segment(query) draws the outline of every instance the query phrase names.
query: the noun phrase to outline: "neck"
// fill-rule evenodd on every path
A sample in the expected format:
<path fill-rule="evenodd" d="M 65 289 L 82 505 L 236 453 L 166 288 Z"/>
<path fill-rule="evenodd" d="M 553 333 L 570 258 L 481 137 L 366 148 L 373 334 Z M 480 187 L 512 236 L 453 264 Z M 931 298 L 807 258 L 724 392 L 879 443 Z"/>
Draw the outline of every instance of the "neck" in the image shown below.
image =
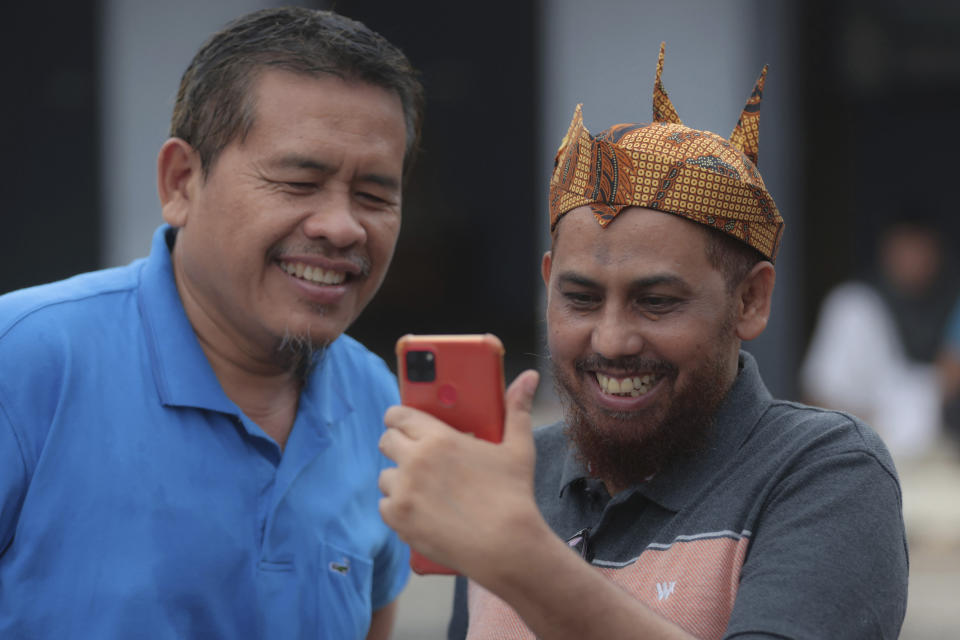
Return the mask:
<path fill-rule="evenodd" d="M 226 394 L 243 412 L 277 442 L 280 448 L 284 448 L 295 420 L 302 383 L 302 378 L 290 367 L 269 366 L 264 363 L 251 363 L 236 359 L 218 349 L 215 344 L 206 340 L 198 333 L 201 345 L 213 370 Z"/>
<path fill-rule="evenodd" d="M 202 297 L 194 295 L 183 277 L 174 252 L 174 271 L 177 288 L 187 316 L 210 365 L 227 396 L 252 420 L 257 424 L 283 448 L 291 431 L 296 415 L 300 391 L 307 374 L 310 360 L 309 345 L 297 340 L 272 338 L 265 335 L 260 342 L 253 340 L 234 324 L 224 319 L 217 309 L 204 304 Z"/>

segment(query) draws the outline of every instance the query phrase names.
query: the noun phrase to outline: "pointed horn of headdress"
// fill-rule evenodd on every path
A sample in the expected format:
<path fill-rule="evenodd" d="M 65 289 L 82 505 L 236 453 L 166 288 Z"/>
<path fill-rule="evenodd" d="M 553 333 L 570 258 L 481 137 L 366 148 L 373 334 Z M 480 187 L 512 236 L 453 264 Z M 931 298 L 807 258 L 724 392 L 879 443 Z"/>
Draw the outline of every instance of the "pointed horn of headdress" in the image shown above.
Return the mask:
<path fill-rule="evenodd" d="M 575 110 L 567 131 L 563 138 L 555 156 L 555 166 L 563 153 L 571 142 L 576 140 L 581 129 L 587 130 L 583 127 L 582 106 L 582 102 L 576 105 Z"/>
<path fill-rule="evenodd" d="M 655 85 L 653 95 L 653 122 L 666 122 L 682 125 L 682 121 L 663 87 L 661 79 L 663 67 L 665 46 L 665 42 L 661 42 L 657 67 Z"/>
<path fill-rule="evenodd" d="M 736 125 L 731 134 L 729 140 L 733 146 L 745 154 L 754 164 L 758 166 L 759 136 L 759 112 L 768 67 L 765 64 L 760 75 Z"/>

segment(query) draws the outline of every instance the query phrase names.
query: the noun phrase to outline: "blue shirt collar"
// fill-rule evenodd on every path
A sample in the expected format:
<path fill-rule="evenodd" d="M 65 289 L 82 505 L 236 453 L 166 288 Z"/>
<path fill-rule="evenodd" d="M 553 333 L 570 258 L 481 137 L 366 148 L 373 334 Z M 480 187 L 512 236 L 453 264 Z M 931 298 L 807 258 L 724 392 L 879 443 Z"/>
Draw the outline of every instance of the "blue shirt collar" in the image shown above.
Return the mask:
<path fill-rule="evenodd" d="M 161 403 L 168 406 L 185 406 L 239 415 L 239 409 L 225 394 L 202 349 L 184 309 L 175 283 L 171 254 L 177 230 L 167 225 L 162 225 L 154 232 L 150 254 L 141 271 L 138 295 L 138 303 L 144 326 L 147 347 L 157 390 Z"/>

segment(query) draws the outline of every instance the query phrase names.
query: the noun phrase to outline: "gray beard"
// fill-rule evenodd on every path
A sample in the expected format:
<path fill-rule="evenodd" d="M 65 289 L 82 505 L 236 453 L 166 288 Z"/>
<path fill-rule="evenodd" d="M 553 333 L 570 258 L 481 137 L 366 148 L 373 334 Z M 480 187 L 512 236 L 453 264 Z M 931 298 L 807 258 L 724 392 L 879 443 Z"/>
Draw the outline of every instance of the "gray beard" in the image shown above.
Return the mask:
<path fill-rule="evenodd" d="M 309 334 L 301 335 L 296 335 L 287 330 L 278 344 L 276 350 L 280 363 L 291 372 L 301 387 L 305 386 L 307 381 L 328 345 L 327 343 L 314 344 Z"/>

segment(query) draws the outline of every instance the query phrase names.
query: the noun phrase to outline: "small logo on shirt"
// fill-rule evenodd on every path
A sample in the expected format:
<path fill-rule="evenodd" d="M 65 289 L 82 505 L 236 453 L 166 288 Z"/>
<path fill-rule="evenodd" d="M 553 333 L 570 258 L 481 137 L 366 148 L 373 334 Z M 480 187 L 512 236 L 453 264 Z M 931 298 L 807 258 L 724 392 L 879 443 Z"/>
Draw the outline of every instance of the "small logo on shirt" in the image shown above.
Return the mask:
<path fill-rule="evenodd" d="M 657 593 L 658 597 L 658 601 L 662 601 L 668 599 L 670 595 L 674 592 L 676 581 L 672 581 L 670 582 L 656 583 Z"/>
<path fill-rule="evenodd" d="M 330 562 L 329 567 L 331 570 L 342 575 L 346 575 L 350 569 L 350 563 L 348 558 L 344 557 L 341 562 Z"/>

